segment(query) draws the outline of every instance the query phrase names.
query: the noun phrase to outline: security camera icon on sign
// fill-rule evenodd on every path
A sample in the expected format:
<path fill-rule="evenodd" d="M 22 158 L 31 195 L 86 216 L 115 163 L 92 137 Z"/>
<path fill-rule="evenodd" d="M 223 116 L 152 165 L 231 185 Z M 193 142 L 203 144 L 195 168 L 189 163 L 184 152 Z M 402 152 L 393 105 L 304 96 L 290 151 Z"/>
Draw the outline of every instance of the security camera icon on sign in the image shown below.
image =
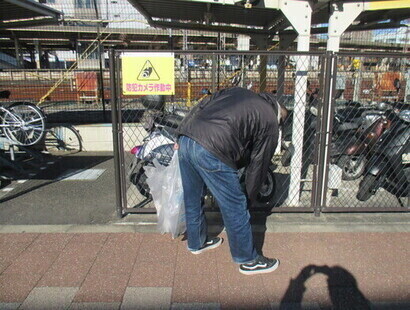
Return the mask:
<path fill-rule="evenodd" d="M 152 67 L 148 67 L 143 70 L 143 75 L 142 73 L 143 78 L 148 78 L 150 77 L 153 70 L 153 68 Z"/>

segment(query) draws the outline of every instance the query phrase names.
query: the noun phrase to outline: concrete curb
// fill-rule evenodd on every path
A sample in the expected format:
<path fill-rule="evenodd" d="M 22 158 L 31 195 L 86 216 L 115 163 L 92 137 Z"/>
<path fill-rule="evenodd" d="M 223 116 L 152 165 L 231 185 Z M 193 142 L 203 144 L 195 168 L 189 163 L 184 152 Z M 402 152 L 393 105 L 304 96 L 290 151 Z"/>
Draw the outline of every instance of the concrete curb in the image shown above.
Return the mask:
<path fill-rule="evenodd" d="M 410 213 L 389 213 L 379 214 L 363 213 L 361 214 L 326 214 L 316 217 L 311 214 L 272 214 L 268 216 L 255 215 L 252 221 L 253 229 L 257 232 L 266 232 L 270 233 L 279 232 L 387 232 L 410 232 Z M 134 232 L 147 233 L 157 233 L 156 214 L 134 214 L 114 222 L 103 224 L 79 225 L 75 224 L 57 225 L 0 225 L 0 233 L 130 233 Z M 210 232 L 220 232 L 224 229 L 220 213 L 211 213 L 207 215 Z"/>

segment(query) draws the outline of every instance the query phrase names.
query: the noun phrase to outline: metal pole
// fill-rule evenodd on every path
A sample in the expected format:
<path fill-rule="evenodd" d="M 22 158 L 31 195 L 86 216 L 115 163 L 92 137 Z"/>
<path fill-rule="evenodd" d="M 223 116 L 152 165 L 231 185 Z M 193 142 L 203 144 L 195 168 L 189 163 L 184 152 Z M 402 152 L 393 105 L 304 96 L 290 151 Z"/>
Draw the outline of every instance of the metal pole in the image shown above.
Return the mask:
<path fill-rule="evenodd" d="M 221 55 L 217 54 L 217 86 L 216 90 L 219 90 L 220 82 L 220 56 Z M 221 51 L 221 36 L 220 32 L 218 32 L 217 45 L 217 50 Z"/>
<path fill-rule="evenodd" d="M 311 205 L 313 207 L 315 216 L 320 216 L 321 211 L 320 208 L 320 190 L 317 189 L 321 188 L 320 186 L 321 174 L 323 170 L 323 166 L 321 163 L 320 159 L 322 143 L 323 129 L 322 130 L 323 124 L 322 120 L 323 114 L 324 104 L 329 101 L 330 92 L 327 86 L 329 85 L 328 80 L 331 77 L 326 74 L 327 72 L 326 70 L 328 66 L 328 57 L 329 56 L 325 55 L 320 58 L 321 67 L 320 70 L 320 75 L 319 86 L 320 86 L 317 109 L 318 114 L 317 117 L 318 122 L 316 128 L 317 133 L 315 136 L 315 142 L 313 164 L 313 180 L 318 180 L 312 182 L 312 186 Z"/>
<path fill-rule="evenodd" d="M 292 143 L 295 148 L 295 151 L 291 159 L 291 171 L 289 191 L 289 195 L 287 201 L 287 205 L 293 207 L 298 207 L 300 204 L 300 194 L 302 170 L 302 149 L 304 137 L 304 126 L 306 102 L 307 78 L 309 67 L 309 57 L 305 55 L 303 56 L 298 56 L 296 63 L 295 90 L 295 102 L 293 114 L 292 135 Z M 310 38 L 309 35 L 298 35 L 298 51 L 307 51 L 309 48 L 309 42 Z"/>
<path fill-rule="evenodd" d="M 336 58 L 331 51 L 326 57 L 326 61 L 325 86 L 324 84 L 325 93 L 323 105 L 323 111 L 321 123 L 320 136 L 319 163 L 318 179 L 319 181 L 317 187 L 317 202 L 319 205 L 319 211 L 326 207 L 329 170 L 330 153 L 329 153 L 331 137 L 331 130 L 333 126 L 333 118 L 335 106 L 335 101 L 333 97 L 333 94 L 335 90 L 335 80 L 337 69 Z"/>
<path fill-rule="evenodd" d="M 20 45 L 20 43 L 18 39 L 14 34 L 14 32 L 13 31 L 14 38 L 15 50 L 17 65 L 19 68 L 23 68 L 23 64 L 21 56 Z"/>
<path fill-rule="evenodd" d="M 124 145 L 123 132 L 122 115 L 122 111 L 121 92 L 120 94 L 121 86 L 121 78 L 122 76 L 121 71 L 122 67 L 120 65 L 116 65 L 116 75 L 115 73 L 116 81 L 115 79 L 116 85 L 117 103 L 117 107 L 118 135 L 119 165 L 120 169 L 121 187 L 122 203 L 123 209 L 123 213 L 127 213 L 125 211 L 127 208 L 126 177 L 125 170 Z M 115 59 L 116 64 L 120 63 L 119 62 L 119 55 L 117 52 Z"/>
<path fill-rule="evenodd" d="M 106 110 L 104 94 L 104 88 L 103 82 L 104 84 L 103 77 L 103 71 L 102 58 L 101 60 L 102 55 L 101 46 L 100 29 L 100 25 L 101 24 L 97 23 L 97 29 L 98 47 L 99 67 L 99 91 L 103 109 L 103 121 L 107 123 Z M 94 4 L 97 21 L 99 18 L 99 14 L 96 0 L 94 0 Z"/>
<path fill-rule="evenodd" d="M 123 217 L 123 201 L 121 191 L 122 186 L 120 169 L 121 169 L 120 161 L 119 146 L 119 135 L 118 124 L 117 99 L 116 76 L 116 70 L 115 51 L 111 48 L 109 52 L 110 74 L 111 101 L 112 128 L 113 138 L 114 159 L 115 177 L 116 202 L 117 212 L 118 217 Z"/>
<path fill-rule="evenodd" d="M 216 73 L 217 67 L 216 69 L 217 61 L 217 56 L 214 54 L 212 54 L 212 59 L 211 76 L 211 91 L 213 94 L 216 90 Z"/>

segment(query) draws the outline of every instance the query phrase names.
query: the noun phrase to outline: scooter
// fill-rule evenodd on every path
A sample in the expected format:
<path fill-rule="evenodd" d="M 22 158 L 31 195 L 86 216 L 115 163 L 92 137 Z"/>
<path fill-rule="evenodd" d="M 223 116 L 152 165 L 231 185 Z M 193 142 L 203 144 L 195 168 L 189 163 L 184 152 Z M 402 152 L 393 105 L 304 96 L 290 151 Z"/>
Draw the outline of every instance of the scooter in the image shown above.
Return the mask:
<path fill-rule="evenodd" d="M 332 162 L 339 165 L 343 170 L 343 178 L 348 180 L 347 171 L 343 167 L 349 158 L 343 157 L 346 149 L 355 139 L 355 133 L 359 127 L 362 121 L 360 117 L 362 110 L 355 108 L 354 109 L 344 110 L 336 112 L 334 118 L 334 124 L 331 147 L 331 158 Z M 302 166 L 307 166 L 312 161 L 314 152 L 315 142 L 315 137 L 317 130 L 317 109 L 312 106 L 307 110 L 304 128 L 304 135 L 302 152 L 303 156 L 303 162 Z M 294 147 L 291 143 L 288 147 L 286 144 L 282 143 L 284 151 L 281 160 L 282 165 L 286 167 L 290 165 L 291 158 L 294 152 Z M 285 140 L 290 137 L 289 136 L 285 136 Z M 342 158 L 345 162 L 341 162 Z M 291 121 L 287 120 L 288 124 Z"/>
<path fill-rule="evenodd" d="M 143 140 L 143 144 L 134 147 L 130 152 L 134 155 L 133 160 L 129 167 L 128 177 L 131 183 L 134 184 L 140 193 L 147 198 L 151 198 L 150 190 L 146 181 L 147 179 L 144 168 L 147 166 L 153 166 L 154 159 L 157 159 L 160 164 L 167 166 L 171 161 L 174 151 L 173 147 L 177 139 L 177 135 L 176 130 L 178 125 L 182 120 L 186 111 L 178 109 L 171 112 L 165 113 L 160 117 L 154 116 L 146 121 L 145 128 L 149 134 Z M 267 203 L 272 199 L 275 192 L 275 177 L 272 168 L 268 170 L 268 175 L 257 197 L 258 203 Z M 243 189 L 244 188 L 245 178 L 245 169 L 239 169 L 238 174 Z M 206 196 L 212 197 L 211 193 L 207 191 Z"/>
<path fill-rule="evenodd" d="M 385 189 L 397 197 L 409 197 L 410 191 L 410 110 L 406 110 L 399 112 L 390 111 L 386 116 L 391 124 L 389 128 L 382 134 L 377 143 L 373 154 L 369 160 L 364 178 L 360 182 L 358 191 L 356 196 L 358 200 L 365 201 L 375 194 L 380 187 Z"/>
<path fill-rule="evenodd" d="M 332 161 L 342 168 L 342 180 L 354 180 L 360 178 L 364 173 L 367 161 L 372 152 L 374 146 L 382 134 L 388 127 L 389 122 L 387 120 L 385 116 L 385 111 L 370 110 L 362 113 L 360 125 L 354 135 L 355 136 L 346 137 L 344 140 L 340 138 L 334 142 L 339 145 L 339 152 L 332 153 Z"/>
<path fill-rule="evenodd" d="M 332 140 L 330 148 L 330 152 L 331 162 L 339 166 L 342 170 L 342 180 L 354 180 L 360 178 L 363 174 L 365 170 L 367 160 L 371 153 L 372 148 L 386 128 L 387 122 L 384 114 L 387 112 L 381 108 L 369 110 L 364 110 L 357 104 L 351 103 L 349 107 L 336 111 L 334 118 Z M 314 139 L 316 132 L 317 112 L 315 108 L 311 107 L 307 112 L 307 116 L 304 133 L 305 137 L 303 147 L 304 161 L 308 164 L 313 156 L 314 146 Z M 291 157 L 294 152 L 294 148 L 291 144 L 290 147 L 286 148 L 281 160 L 283 166 L 289 166 Z"/>

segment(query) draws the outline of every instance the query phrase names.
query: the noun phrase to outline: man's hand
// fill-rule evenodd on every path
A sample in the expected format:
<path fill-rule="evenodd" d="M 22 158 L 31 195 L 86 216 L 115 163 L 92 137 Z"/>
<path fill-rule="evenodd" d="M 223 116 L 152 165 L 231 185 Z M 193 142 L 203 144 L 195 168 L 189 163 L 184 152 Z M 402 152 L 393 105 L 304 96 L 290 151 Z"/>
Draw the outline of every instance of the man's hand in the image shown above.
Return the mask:
<path fill-rule="evenodd" d="M 178 150 L 179 148 L 179 144 L 177 143 L 175 143 L 173 147 L 174 150 Z"/>

